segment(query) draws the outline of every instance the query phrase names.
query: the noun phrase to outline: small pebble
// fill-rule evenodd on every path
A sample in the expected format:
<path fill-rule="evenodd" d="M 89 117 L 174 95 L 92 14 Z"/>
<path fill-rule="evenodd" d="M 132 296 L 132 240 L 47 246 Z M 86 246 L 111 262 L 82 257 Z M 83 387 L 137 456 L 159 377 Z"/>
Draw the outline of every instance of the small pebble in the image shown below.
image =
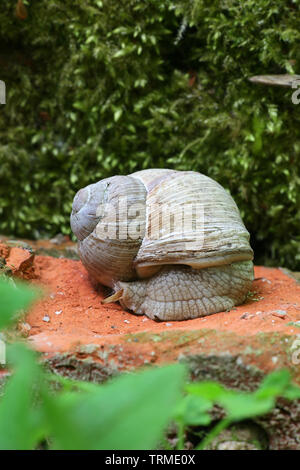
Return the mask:
<path fill-rule="evenodd" d="M 31 331 L 31 327 L 28 323 L 24 322 L 19 325 L 19 328 L 23 335 L 28 336 L 30 329 Z M 0 337 L 0 342 L 1 340 L 1 335 Z"/>
<path fill-rule="evenodd" d="M 249 319 L 253 317 L 254 317 L 254 315 L 249 313 L 250 312 L 246 312 L 239 318 L 244 319 Z"/>
<path fill-rule="evenodd" d="M 131 322 L 129 320 L 125 319 L 124 322 L 125 323 L 129 324 Z"/>
<path fill-rule="evenodd" d="M 21 325 L 22 330 L 26 331 L 30 331 L 31 329 L 30 323 L 29 325 L 27 322 L 23 322 Z"/>
<path fill-rule="evenodd" d="M 144 322 L 148 321 L 148 318 L 145 318 L 141 321 Z"/>
<path fill-rule="evenodd" d="M 57 315 L 60 315 L 62 312 L 62 310 L 57 310 L 59 311 L 55 311 L 56 316 Z"/>
<path fill-rule="evenodd" d="M 80 352 L 83 353 L 88 354 L 92 354 L 97 351 L 98 347 L 98 345 L 94 344 L 88 344 L 81 347 L 80 348 Z"/>
<path fill-rule="evenodd" d="M 166 323 L 165 326 L 170 327 L 168 326 L 172 326 L 172 323 Z"/>
<path fill-rule="evenodd" d="M 50 322 L 50 317 L 47 315 L 46 314 L 43 318 L 43 321 L 46 322 Z"/>
<path fill-rule="evenodd" d="M 272 315 L 277 317 L 283 319 L 286 317 L 287 313 L 286 311 L 282 310 L 274 310 L 276 311 L 272 312 Z"/>

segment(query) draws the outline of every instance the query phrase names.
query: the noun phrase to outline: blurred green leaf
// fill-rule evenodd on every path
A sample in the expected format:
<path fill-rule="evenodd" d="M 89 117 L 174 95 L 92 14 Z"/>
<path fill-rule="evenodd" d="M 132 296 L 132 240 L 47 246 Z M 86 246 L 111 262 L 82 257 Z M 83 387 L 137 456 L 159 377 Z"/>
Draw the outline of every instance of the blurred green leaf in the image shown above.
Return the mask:
<path fill-rule="evenodd" d="M 114 113 L 114 121 L 117 122 L 121 117 L 123 113 L 123 110 L 121 109 L 117 109 Z"/>
<path fill-rule="evenodd" d="M 288 370 L 283 369 L 279 371 L 275 371 L 271 373 L 264 379 L 256 393 L 256 396 L 260 398 L 267 398 L 272 397 L 283 396 L 284 392 L 291 381 L 291 376 Z"/>
<path fill-rule="evenodd" d="M 185 426 L 205 426 L 211 423 L 211 418 L 208 413 L 211 409 L 213 405 L 212 401 L 207 399 L 200 396 L 190 395 L 186 395 L 181 401 L 177 407 L 175 413 L 174 418 Z"/>
<path fill-rule="evenodd" d="M 275 401 L 275 397 L 269 397 L 261 398 L 253 394 L 248 394 L 240 392 L 232 392 L 223 395 L 217 402 L 223 407 L 224 407 L 227 412 L 227 416 L 230 421 L 234 421 L 238 420 L 247 419 L 264 414 L 268 412 L 273 408 Z"/>
<path fill-rule="evenodd" d="M 203 382 L 196 383 L 187 385 L 186 388 L 187 392 L 191 394 L 196 395 L 204 399 L 209 400 L 212 402 L 216 401 L 222 396 L 227 393 L 227 390 L 220 384 L 216 382 L 207 382 L 203 381 Z"/>
<path fill-rule="evenodd" d="M 12 280 L 3 278 L 0 277 L 0 297 L 1 301 L 0 308 L 0 329 L 1 329 L 9 325 L 16 317 L 16 313 L 22 309 L 26 309 L 30 304 L 37 296 L 37 292 L 32 289 L 21 283 L 16 283 Z"/>
<path fill-rule="evenodd" d="M 60 396 L 52 398 L 48 396 L 45 400 L 45 408 L 55 442 L 54 447 L 62 449 L 152 449 L 162 436 L 162 432 L 174 412 L 175 407 L 179 401 L 185 375 L 185 369 L 178 364 L 157 369 L 151 369 L 135 375 L 127 375 L 99 388 L 98 392 L 76 394 L 72 392 L 65 393 Z"/>
<path fill-rule="evenodd" d="M 241 392 L 226 389 L 221 385 L 215 382 L 203 382 L 187 385 L 186 389 L 189 394 L 196 396 L 200 399 L 204 400 L 203 405 L 208 407 L 216 403 L 223 407 L 227 413 L 227 418 L 230 422 L 250 418 L 264 414 L 270 411 L 274 406 L 277 397 L 284 397 L 292 399 L 297 399 L 300 395 L 300 388 L 291 383 L 291 377 L 288 370 L 275 371 L 266 376 L 257 390 L 251 393 Z"/>
<path fill-rule="evenodd" d="M 43 416 L 39 407 L 34 407 L 34 396 L 38 389 L 41 373 L 34 353 L 21 344 L 16 344 L 8 347 L 7 354 L 8 360 L 12 362 L 14 373 L 5 386 L 5 394 L 0 400 L 0 449 L 9 450 L 28 450 L 34 448 L 44 434 L 45 428 L 43 420 Z"/>

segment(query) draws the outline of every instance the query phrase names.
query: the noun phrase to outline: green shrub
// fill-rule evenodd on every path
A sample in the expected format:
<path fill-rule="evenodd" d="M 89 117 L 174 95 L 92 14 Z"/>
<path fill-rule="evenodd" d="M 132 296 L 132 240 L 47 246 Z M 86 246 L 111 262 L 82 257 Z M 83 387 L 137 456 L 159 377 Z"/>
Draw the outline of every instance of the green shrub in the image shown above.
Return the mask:
<path fill-rule="evenodd" d="M 230 190 L 240 208 L 257 255 L 256 261 L 284 265 L 293 269 L 300 269 L 300 174 L 298 161 L 300 150 L 299 125 L 299 108 L 291 102 L 292 89 L 254 85 L 247 78 L 259 74 L 299 72 L 300 58 L 299 3 L 295 1 L 249 0 L 183 0 L 169 1 L 149 0 L 91 1 L 72 0 L 60 1 L 33 0 L 27 3 L 28 19 L 17 19 L 12 2 L 5 2 L 0 13 L 1 63 L 1 78 L 7 84 L 7 104 L 1 107 L 0 126 L 0 231 L 21 236 L 35 237 L 63 232 L 69 234 L 69 215 L 73 196 L 78 188 L 112 174 L 125 174 L 142 168 L 161 167 L 196 170 L 208 174 Z"/>

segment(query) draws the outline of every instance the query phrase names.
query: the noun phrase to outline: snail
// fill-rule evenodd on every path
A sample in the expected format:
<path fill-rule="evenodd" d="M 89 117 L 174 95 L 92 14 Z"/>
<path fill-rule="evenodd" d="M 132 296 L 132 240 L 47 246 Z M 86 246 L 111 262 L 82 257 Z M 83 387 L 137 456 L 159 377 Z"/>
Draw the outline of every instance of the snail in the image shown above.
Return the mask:
<path fill-rule="evenodd" d="M 230 194 L 216 181 L 198 172 L 163 169 L 150 169 L 136 172 L 127 176 L 112 176 L 79 190 L 74 198 L 71 217 L 71 227 L 78 240 L 78 249 L 81 261 L 92 277 L 98 282 L 113 289 L 114 293 L 102 302 L 106 303 L 118 301 L 127 310 L 158 320 L 186 320 L 228 310 L 245 301 L 253 280 L 253 252 L 249 243 L 250 236 L 243 223 L 237 206 Z"/>

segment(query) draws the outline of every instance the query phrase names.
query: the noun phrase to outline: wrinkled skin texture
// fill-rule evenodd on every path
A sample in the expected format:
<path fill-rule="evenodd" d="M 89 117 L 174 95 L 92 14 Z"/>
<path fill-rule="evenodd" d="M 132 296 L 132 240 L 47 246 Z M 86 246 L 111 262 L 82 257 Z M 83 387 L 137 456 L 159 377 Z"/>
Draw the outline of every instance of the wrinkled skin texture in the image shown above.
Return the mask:
<path fill-rule="evenodd" d="M 244 302 L 251 287 L 253 279 L 253 264 L 250 260 L 223 266 L 206 268 L 197 270 L 187 266 L 166 266 L 154 276 L 148 279 L 130 282 L 116 282 L 115 290 L 123 289 L 123 294 L 120 302 L 124 308 L 131 310 L 137 314 L 145 314 L 152 319 L 163 320 L 183 320 L 200 317 L 227 310 Z"/>

